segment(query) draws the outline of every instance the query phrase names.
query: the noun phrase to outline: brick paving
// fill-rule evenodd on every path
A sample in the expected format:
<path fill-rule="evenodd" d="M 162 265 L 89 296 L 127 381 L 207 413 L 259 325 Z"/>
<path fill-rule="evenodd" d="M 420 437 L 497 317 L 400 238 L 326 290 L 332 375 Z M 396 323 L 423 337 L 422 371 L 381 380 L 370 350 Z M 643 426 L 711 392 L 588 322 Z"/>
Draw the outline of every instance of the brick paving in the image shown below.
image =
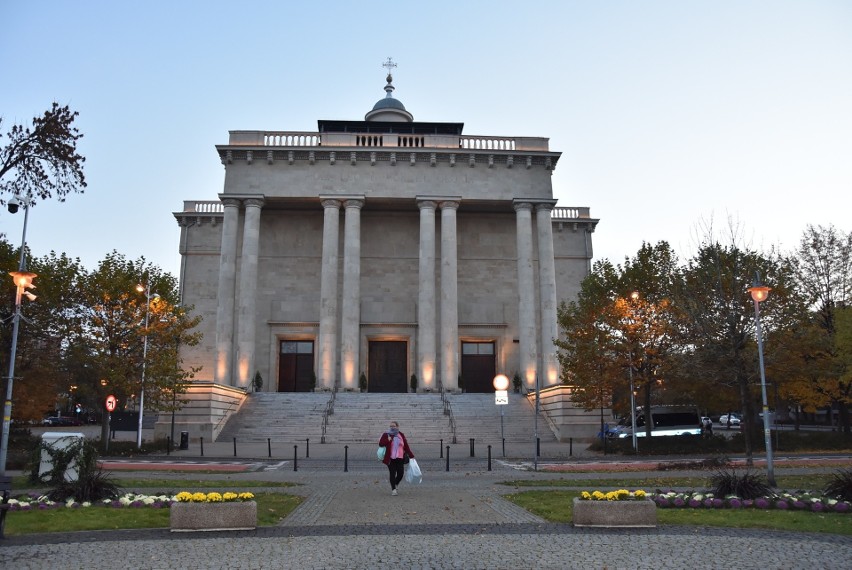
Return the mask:
<path fill-rule="evenodd" d="M 577 529 L 567 524 L 548 523 L 501 497 L 516 490 L 500 482 L 517 479 L 590 478 L 589 474 L 531 472 L 520 468 L 527 460 L 494 460 L 491 472 L 482 458 L 471 459 L 458 452 L 448 472 L 444 458 L 417 456 L 425 475 L 421 486 L 402 485 L 398 497 L 391 497 L 386 467 L 368 458 L 373 446 L 353 450 L 345 473 L 336 448 L 311 448 L 311 459 L 299 459 L 299 470 L 294 472 L 291 461 L 263 460 L 265 449 L 257 451 L 252 473 L 209 475 L 234 484 L 241 480 L 272 480 L 299 483 L 286 491 L 304 495 L 305 501 L 277 526 L 237 532 L 171 533 L 166 529 L 85 532 L 13 537 L 0 542 L 0 568 L 31 569 L 75 568 L 194 569 L 432 569 L 711 569 L 852 569 L 852 536 L 685 526 L 660 526 L 655 529 Z M 222 462 L 233 460 L 224 449 L 218 452 Z M 152 471 L 149 476 L 163 479 L 166 474 Z M 591 475 L 605 483 L 605 475 Z M 171 473 L 169 477 L 193 476 Z"/>

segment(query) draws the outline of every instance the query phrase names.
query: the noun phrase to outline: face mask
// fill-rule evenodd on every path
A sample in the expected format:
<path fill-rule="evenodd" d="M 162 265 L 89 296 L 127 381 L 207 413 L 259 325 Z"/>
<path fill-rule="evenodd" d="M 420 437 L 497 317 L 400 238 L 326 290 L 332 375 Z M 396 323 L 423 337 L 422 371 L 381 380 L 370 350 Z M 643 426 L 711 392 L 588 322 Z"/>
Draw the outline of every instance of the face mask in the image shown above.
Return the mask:
<path fill-rule="evenodd" d="M 389 427 L 388 433 L 393 436 L 397 435 L 399 432 L 398 428 L 394 427 L 390 428 Z"/>

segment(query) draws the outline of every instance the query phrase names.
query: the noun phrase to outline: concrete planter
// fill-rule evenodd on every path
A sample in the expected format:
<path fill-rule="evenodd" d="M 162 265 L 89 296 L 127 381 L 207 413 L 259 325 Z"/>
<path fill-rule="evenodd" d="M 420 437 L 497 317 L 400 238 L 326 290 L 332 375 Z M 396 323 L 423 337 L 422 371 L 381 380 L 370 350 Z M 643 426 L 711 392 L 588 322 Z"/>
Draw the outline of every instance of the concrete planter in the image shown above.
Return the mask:
<path fill-rule="evenodd" d="M 218 530 L 254 530 L 257 525 L 257 506 L 255 501 L 246 501 L 243 502 L 203 503 L 181 502 L 173 503 L 170 508 L 170 528 L 172 532 L 213 531 Z"/>
<path fill-rule="evenodd" d="M 614 501 L 583 500 L 574 497 L 573 504 L 573 525 L 579 527 L 619 527 L 638 528 L 657 527 L 656 504 L 650 500 Z"/>

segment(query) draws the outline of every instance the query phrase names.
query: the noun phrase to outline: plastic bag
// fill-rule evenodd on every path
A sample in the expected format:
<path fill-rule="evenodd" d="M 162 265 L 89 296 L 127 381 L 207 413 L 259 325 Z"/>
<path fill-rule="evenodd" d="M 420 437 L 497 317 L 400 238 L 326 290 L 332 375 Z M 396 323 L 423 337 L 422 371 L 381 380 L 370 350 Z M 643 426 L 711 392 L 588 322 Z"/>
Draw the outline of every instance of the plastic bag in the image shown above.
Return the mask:
<path fill-rule="evenodd" d="M 379 446 L 377 449 L 377 458 L 379 461 L 383 461 L 384 457 L 385 457 L 386 449 L 384 446 Z"/>
<path fill-rule="evenodd" d="M 411 458 L 405 473 L 405 479 L 407 483 L 412 484 L 420 484 L 422 481 L 422 473 L 417 462 L 415 458 Z"/>

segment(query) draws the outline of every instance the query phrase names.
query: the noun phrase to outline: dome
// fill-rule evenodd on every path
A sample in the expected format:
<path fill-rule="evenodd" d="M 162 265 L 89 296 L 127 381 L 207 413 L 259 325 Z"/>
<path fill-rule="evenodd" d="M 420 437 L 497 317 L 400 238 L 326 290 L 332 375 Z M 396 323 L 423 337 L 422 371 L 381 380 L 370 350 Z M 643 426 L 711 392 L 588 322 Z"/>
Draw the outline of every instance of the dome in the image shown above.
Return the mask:
<path fill-rule="evenodd" d="M 373 107 L 372 110 L 365 115 L 365 121 L 404 122 L 413 122 L 413 115 L 406 110 L 402 102 L 394 98 L 392 94 L 395 88 L 392 84 L 392 76 L 389 72 L 386 79 L 387 83 L 384 89 L 386 92 L 386 96 L 378 101 Z"/>

